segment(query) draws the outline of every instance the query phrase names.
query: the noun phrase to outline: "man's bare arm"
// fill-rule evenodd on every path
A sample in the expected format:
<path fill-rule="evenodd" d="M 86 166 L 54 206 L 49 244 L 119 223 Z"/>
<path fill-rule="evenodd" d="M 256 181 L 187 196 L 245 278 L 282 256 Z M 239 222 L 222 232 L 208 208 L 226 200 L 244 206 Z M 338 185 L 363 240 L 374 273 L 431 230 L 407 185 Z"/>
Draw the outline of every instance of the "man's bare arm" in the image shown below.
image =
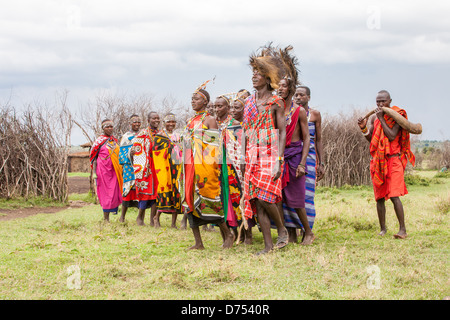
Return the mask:
<path fill-rule="evenodd" d="M 317 159 L 317 181 L 320 181 L 323 177 L 325 172 L 325 168 L 323 148 L 322 131 L 321 113 L 318 111 L 313 111 L 316 113 L 315 130 L 316 128 L 315 139 L 315 144 Z"/>
<path fill-rule="evenodd" d="M 389 140 L 389 141 L 393 141 L 396 137 L 400 129 L 400 128 L 399 124 L 395 123 L 393 127 L 391 128 L 388 126 L 384 118 L 384 113 L 381 108 L 377 108 L 376 115 L 380 121 L 384 133 Z"/>
<path fill-rule="evenodd" d="M 298 119 L 298 124 L 300 128 L 302 134 L 303 142 L 302 159 L 300 160 L 300 164 L 303 165 L 303 174 L 307 173 L 306 172 L 306 158 L 308 158 L 309 149 L 310 141 L 308 124 L 308 120 L 306 116 L 306 111 L 304 108 L 300 107 L 300 111 Z"/>
<path fill-rule="evenodd" d="M 285 121 L 284 108 L 281 104 L 275 103 L 272 108 L 272 114 L 275 114 L 274 121 L 275 129 L 278 129 L 279 143 L 279 154 L 280 156 L 284 155 L 285 146 L 286 142 L 286 125 Z"/>

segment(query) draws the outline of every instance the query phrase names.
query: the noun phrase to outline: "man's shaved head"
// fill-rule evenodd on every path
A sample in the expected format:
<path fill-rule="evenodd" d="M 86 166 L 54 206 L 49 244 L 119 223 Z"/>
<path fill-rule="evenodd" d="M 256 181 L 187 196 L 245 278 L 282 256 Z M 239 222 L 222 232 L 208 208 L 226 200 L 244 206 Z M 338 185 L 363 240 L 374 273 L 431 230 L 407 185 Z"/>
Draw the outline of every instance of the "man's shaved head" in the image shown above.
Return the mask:
<path fill-rule="evenodd" d="M 390 98 L 390 93 L 386 90 L 381 90 L 377 93 L 379 94 L 383 94 L 386 95 L 389 100 Z"/>

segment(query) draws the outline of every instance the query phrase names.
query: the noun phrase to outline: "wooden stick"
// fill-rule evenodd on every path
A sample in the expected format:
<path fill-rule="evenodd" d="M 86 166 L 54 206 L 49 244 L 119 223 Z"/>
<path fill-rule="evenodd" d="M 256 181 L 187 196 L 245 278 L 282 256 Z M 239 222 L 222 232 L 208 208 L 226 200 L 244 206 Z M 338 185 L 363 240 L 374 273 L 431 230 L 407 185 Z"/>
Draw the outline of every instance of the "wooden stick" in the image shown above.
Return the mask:
<path fill-rule="evenodd" d="M 409 132 L 409 133 L 414 134 L 421 134 L 422 132 L 422 125 L 419 123 L 413 123 L 408 120 L 395 111 L 390 108 L 385 107 L 381 107 L 381 108 L 386 114 L 394 119 L 401 127 Z M 372 115 L 374 114 L 376 109 L 375 109 L 366 114 L 367 115 L 363 118 L 368 118 Z"/>

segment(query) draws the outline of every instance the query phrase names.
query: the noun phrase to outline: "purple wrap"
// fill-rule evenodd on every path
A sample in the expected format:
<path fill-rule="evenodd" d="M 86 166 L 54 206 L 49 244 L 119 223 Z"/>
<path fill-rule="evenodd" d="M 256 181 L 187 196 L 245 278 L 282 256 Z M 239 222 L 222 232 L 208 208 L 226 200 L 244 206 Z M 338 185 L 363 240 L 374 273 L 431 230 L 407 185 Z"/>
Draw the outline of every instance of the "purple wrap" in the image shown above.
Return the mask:
<path fill-rule="evenodd" d="M 284 156 L 285 164 L 285 168 L 283 174 L 282 181 L 282 185 L 283 189 L 282 191 L 283 201 L 288 207 L 295 208 L 305 208 L 305 183 L 306 177 L 304 175 L 296 179 L 296 172 L 297 168 L 301 161 L 303 147 L 303 143 L 300 139 L 299 141 L 293 142 L 285 148 Z M 306 167 L 305 170 L 306 173 Z"/>

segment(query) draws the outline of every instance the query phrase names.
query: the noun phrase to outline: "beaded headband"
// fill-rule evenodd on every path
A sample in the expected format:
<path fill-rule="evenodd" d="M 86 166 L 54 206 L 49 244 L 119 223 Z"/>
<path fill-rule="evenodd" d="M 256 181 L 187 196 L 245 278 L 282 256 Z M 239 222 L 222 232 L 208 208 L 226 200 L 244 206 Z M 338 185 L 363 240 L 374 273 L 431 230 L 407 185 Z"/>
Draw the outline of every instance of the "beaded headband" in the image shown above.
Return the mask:
<path fill-rule="evenodd" d="M 205 90 L 207 84 L 211 81 L 213 81 L 214 84 L 215 77 L 212 79 L 208 80 L 203 83 L 195 90 L 193 94 L 199 93 L 197 94 L 199 94 L 207 101 L 208 101 L 207 97 L 199 90 Z"/>
<path fill-rule="evenodd" d="M 239 102 L 241 104 L 243 105 L 241 106 L 245 106 L 245 105 L 244 101 L 240 98 L 237 98 L 232 101 Z"/>
<path fill-rule="evenodd" d="M 114 125 L 113 122 L 114 121 L 108 120 L 102 123 L 102 129 L 103 129 L 108 126 L 112 126 Z"/>
<path fill-rule="evenodd" d="M 175 115 L 171 114 L 167 115 L 166 115 L 164 119 L 164 122 L 172 121 L 176 121 L 176 119 Z"/>
<path fill-rule="evenodd" d="M 130 118 L 130 123 L 133 123 L 138 121 L 141 122 L 141 118 L 138 116 L 134 116 Z"/>
<path fill-rule="evenodd" d="M 226 93 L 228 94 L 223 94 L 218 97 L 218 98 L 222 98 L 226 101 L 229 106 L 231 102 L 235 99 L 236 95 L 236 93 Z"/>

